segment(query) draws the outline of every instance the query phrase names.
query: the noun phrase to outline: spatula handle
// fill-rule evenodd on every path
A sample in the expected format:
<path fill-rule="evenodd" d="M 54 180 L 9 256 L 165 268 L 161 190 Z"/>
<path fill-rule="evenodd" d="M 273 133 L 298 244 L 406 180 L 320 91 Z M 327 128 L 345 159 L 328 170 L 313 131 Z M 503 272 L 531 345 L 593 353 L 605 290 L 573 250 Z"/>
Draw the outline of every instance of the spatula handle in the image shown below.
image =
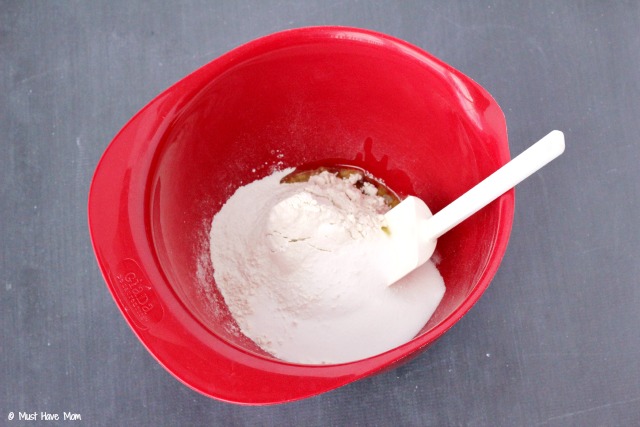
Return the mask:
<path fill-rule="evenodd" d="M 554 130 L 478 184 L 426 221 L 425 228 L 428 232 L 427 238 L 436 239 L 445 233 L 537 171 L 564 152 L 565 147 L 564 136 L 560 130 Z"/>

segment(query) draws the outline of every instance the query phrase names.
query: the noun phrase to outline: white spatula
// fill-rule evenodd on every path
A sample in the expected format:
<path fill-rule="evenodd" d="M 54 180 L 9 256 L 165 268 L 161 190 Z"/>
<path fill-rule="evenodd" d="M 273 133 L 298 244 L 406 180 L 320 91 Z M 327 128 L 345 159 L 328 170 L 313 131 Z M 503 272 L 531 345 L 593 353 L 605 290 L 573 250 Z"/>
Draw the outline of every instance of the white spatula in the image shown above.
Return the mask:
<path fill-rule="evenodd" d="M 437 239 L 451 229 L 562 154 L 565 148 L 564 136 L 561 131 L 554 130 L 433 216 L 425 203 L 417 197 L 409 196 L 385 215 L 390 238 L 390 243 L 393 247 L 393 258 L 390 263 L 389 286 L 429 260 L 435 250 Z"/>

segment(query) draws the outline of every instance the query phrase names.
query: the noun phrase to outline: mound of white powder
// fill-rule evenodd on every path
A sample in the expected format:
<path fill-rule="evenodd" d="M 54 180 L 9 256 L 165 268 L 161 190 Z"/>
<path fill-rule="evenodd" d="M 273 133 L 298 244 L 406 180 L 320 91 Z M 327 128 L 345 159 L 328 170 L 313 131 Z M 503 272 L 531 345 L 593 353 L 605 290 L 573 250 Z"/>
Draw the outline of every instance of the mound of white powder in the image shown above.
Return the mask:
<path fill-rule="evenodd" d="M 281 184 L 279 180 L 291 170 L 278 172 L 239 188 L 214 217 L 210 237 L 210 247 L 215 281 L 231 313 L 243 333 L 270 354 L 285 361 L 308 364 L 339 363 L 354 361 L 387 351 L 412 339 L 428 321 L 442 298 L 445 290 L 442 278 L 432 262 L 428 262 L 392 286 L 385 286 L 385 271 L 389 257 L 388 235 L 383 231 L 385 211 L 389 210 L 373 185 L 366 183 L 362 189 L 356 188 L 357 174 L 343 180 L 328 172 L 312 176 L 308 182 Z"/>

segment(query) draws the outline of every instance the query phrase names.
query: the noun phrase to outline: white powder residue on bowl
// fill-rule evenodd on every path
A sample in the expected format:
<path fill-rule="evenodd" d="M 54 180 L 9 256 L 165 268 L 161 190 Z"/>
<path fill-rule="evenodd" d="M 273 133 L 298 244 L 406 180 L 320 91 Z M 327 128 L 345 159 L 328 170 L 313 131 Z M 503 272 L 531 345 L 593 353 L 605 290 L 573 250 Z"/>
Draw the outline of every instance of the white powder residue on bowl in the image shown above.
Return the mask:
<path fill-rule="evenodd" d="M 239 188 L 213 218 L 210 239 L 210 247 L 215 281 L 241 331 L 263 349 L 276 357 L 289 362 L 309 364 L 340 363 L 358 360 L 387 351 L 412 339 L 426 323 L 443 297 L 445 288 L 443 280 L 433 262 L 428 262 L 392 286 L 385 286 L 385 269 L 388 265 L 389 253 L 388 237 L 383 230 L 385 212 L 389 209 L 372 184 L 365 184 L 362 190 L 356 187 L 357 175 L 342 179 L 328 172 L 312 176 L 308 182 L 280 184 L 280 179 L 292 170 L 284 170 Z"/>

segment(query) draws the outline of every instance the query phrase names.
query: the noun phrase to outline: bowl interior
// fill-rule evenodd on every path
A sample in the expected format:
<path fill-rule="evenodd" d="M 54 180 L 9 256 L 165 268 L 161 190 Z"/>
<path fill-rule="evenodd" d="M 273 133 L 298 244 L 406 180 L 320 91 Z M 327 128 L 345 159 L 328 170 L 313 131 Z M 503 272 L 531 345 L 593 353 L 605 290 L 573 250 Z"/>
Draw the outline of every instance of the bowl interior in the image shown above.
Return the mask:
<path fill-rule="evenodd" d="M 195 317 L 213 333 L 250 352 L 265 354 L 238 331 L 215 285 L 209 254 L 209 234 L 211 219 L 238 187 L 265 176 L 275 170 L 324 160 L 364 167 L 401 195 L 414 194 L 423 199 L 435 213 L 496 169 L 508 158 L 506 129 L 500 108 L 486 92 L 460 74 L 433 60 L 390 44 L 337 38 L 313 39 L 242 51 L 234 60 L 212 73 L 212 78 L 180 109 L 164 134 L 155 157 L 147 188 L 149 231 L 160 267 L 180 300 Z M 427 333 L 449 316 L 467 300 L 493 257 L 501 223 L 499 199 L 441 238 L 436 253 L 447 290 L 441 305 L 420 334 Z"/>

